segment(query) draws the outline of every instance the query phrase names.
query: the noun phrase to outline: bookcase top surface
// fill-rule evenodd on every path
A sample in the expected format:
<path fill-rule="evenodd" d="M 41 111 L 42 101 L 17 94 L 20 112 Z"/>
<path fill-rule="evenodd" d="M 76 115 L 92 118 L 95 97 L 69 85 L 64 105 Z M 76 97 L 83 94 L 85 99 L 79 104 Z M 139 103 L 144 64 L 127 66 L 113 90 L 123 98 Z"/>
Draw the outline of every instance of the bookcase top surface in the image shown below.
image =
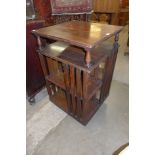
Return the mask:
<path fill-rule="evenodd" d="M 69 21 L 71 22 L 67 22 L 59 24 L 52 26 L 42 28 L 35 30 L 33 30 L 33 34 L 34 33 L 42 37 L 43 37 L 59 41 L 62 41 L 70 44 L 73 45 L 84 48 L 85 49 L 91 49 L 100 43 L 108 39 L 117 33 L 119 33 L 122 29 L 123 28 L 122 26 L 118 26 L 105 24 L 88 22 L 80 21 Z"/>

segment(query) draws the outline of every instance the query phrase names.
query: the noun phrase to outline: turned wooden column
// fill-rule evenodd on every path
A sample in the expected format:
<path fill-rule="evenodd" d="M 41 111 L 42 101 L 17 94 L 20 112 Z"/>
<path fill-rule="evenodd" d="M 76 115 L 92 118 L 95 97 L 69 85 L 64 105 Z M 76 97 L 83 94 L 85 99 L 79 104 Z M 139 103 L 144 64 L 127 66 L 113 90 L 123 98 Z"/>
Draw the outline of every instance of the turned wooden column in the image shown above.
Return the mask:
<path fill-rule="evenodd" d="M 86 59 L 85 59 L 87 67 L 89 68 L 91 64 L 91 56 L 90 49 L 85 49 L 86 53 Z"/>
<path fill-rule="evenodd" d="M 42 48 L 42 44 L 41 41 L 40 36 L 37 35 L 37 41 L 39 50 L 43 49 Z"/>

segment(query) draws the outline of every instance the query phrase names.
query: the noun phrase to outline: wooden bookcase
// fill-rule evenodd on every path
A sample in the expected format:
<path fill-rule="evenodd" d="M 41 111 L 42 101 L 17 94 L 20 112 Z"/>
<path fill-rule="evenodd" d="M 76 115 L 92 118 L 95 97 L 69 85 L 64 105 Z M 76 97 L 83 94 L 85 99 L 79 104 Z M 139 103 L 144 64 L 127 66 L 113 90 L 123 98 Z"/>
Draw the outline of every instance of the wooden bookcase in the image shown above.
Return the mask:
<path fill-rule="evenodd" d="M 109 94 L 110 87 L 115 64 L 118 51 L 118 35 L 122 28 L 123 27 L 103 24 L 94 23 L 79 21 L 71 21 L 64 23 L 60 24 L 35 30 L 32 32 L 36 35 L 38 43 L 38 51 L 41 64 L 45 77 L 46 85 L 50 100 L 59 107 L 80 122 L 85 126 Z M 106 40 L 114 35 L 114 44 L 109 44 Z M 48 39 L 52 40 L 52 43 L 47 41 L 47 42 L 43 44 L 42 39 Z"/>
<path fill-rule="evenodd" d="M 83 50 L 74 46 L 65 45 L 63 42 L 55 42 L 55 43 L 47 45 L 41 50 L 38 50 L 41 63 L 44 73 L 46 81 L 46 85 L 48 92 L 50 100 L 59 107 L 66 112 L 83 124 L 87 124 L 90 119 L 100 106 L 108 95 L 109 93 L 110 85 L 113 71 L 113 67 L 111 68 L 114 64 L 112 64 L 113 60 L 112 60 L 115 53 L 113 46 L 107 43 L 102 44 L 102 46 L 97 46 L 92 53 L 91 52 L 93 65 L 89 69 L 85 64 L 85 54 Z M 110 69 L 108 68 L 110 64 Z"/>

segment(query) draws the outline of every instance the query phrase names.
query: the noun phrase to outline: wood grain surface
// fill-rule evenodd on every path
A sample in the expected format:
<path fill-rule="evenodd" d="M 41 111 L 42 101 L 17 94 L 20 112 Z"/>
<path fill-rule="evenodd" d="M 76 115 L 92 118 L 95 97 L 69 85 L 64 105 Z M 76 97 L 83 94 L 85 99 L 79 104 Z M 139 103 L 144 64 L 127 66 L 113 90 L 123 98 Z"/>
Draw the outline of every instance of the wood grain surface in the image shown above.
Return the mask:
<path fill-rule="evenodd" d="M 33 33 L 35 33 L 40 36 L 48 38 L 55 40 L 62 41 L 69 43 L 73 45 L 87 49 L 90 49 L 94 47 L 98 44 L 114 35 L 122 30 L 123 27 L 121 26 L 117 26 L 104 24 L 87 22 L 81 21 L 69 21 L 71 22 L 67 22 L 56 25 L 43 28 L 36 30 L 33 31 Z"/>

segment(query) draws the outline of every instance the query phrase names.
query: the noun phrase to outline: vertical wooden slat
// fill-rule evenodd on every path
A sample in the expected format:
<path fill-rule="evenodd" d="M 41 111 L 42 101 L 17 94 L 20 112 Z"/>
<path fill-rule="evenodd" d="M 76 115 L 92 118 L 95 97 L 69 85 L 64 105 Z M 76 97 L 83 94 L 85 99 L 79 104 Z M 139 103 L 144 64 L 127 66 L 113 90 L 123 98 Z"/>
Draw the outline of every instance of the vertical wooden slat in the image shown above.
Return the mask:
<path fill-rule="evenodd" d="M 58 62 L 59 61 L 54 61 L 53 64 L 54 72 L 59 72 L 59 69 L 58 64 L 59 66 Z"/>
<path fill-rule="evenodd" d="M 54 74 L 57 74 L 59 71 L 59 65 L 58 67 L 59 63 L 59 62 L 55 60 L 51 60 L 53 61 L 52 64 L 52 68 L 51 69 L 54 77 Z M 54 92 L 56 92 L 58 88 L 55 84 L 53 88 Z"/>
<path fill-rule="evenodd" d="M 97 66 L 94 70 L 94 77 L 97 81 L 99 78 L 99 66 Z"/>
<path fill-rule="evenodd" d="M 75 85 L 75 76 L 74 67 L 72 66 L 70 66 L 70 90 L 72 103 L 73 113 L 75 116 L 76 112 L 76 106 L 75 93 L 76 86 Z"/>
<path fill-rule="evenodd" d="M 46 59 L 48 67 L 50 73 L 53 73 L 53 59 L 52 59 L 48 57 L 46 57 Z"/>
<path fill-rule="evenodd" d="M 81 74 L 81 70 L 77 69 L 76 70 L 76 89 L 77 103 L 77 115 L 79 119 L 81 117 L 81 113 L 82 109 L 81 106 L 82 92 L 82 81 Z"/>
<path fill-rule="evenodd" d="M 99 103 L 102 103 L 104 101 L 105 95 L 105 91 L 108 79 L 108 75 L 107 77 L 108 73 L 109 59 L 108 57 L 105 62 L 105 66 L 103 70 L 102 68 L 102 74 L 103 74 L 102 79 L 102 85 L 100 94 L 100 98 Z M 104 75 L 103 73 L 104 72 Z"/>
<path fill-rule="evenodd" d="M 107 87 L 108 94 L 109 93 L 110 88 L 113 75 L 115 65 L 117 56 L 117 52 L 114 52 L 110 61 L 110 65 L 108 65 L 112 67 L 108 70 L 110 70 L 109 73 L 109 79 Z"/>
<path fill-rule="evenodd" d="M 107 95 L 109 92 L 110 88 L 113 75 L 115 65 L 118 51 L 118 46 L 119 34 L 117 33 L 116 35 L 115 33 L 114 44 L 113 43 L 114 50 L 110 59 L 108 60 L 110 60 L 109 63 L 110 63 L 109 66 L 110 67 L 109 70 L 109 75 L 107 87 Z"/>
<path fill-rule="evenodd" d="M 39 53 L 39 56 L 41 64 L 42 69 L 45 77 L 49 75 L 49 72 L 46 59 L 45 56 L 44 56 Z M 46 81 L 46 86 L 48 93 L 50 97 L 51 98 L 52 98 L 52 94 L 51 90 L 50 83 L 47 79 Z"/>
<path fill-rule="evenodd" d="M 89 109 L 88 98 L 88 90 L 89 78 L 89 74 L 87 72 L 83 72 L 83 100 L 82 104 L 83 102 L 82 109 L 82 117 L 83 121 L 86 119 L 88 110 Z"/>
<path fill-rule="evenodd" d="M 58 71 L 58 62 L 57 61 L 47 57 L 46 58 L 49 70 L 49 72 L 54 74 L 55 73 Z"/>
<path fill-rule="evenodd" d="M 89 78 L 89 73 L 85 72 L 83 72 L 83 97 L 86 98 L 87 98 L 88 94 L 87 95 L 88 90 Z"/>
<path fill-rule="evenodd" d="M 64 70 L 64 78 L 66 89 L 66 93 L 68 108 L 68 113 L 71 114 L 72 110 L 72 108 L 70 96 L 70 84 L 69 71 L 69 65 L 67 65 L 63 64 Z"/>
<path fill-rule="evenodd" d="M 45 77 L 49 74 L 49 70 L 48 69 L 46 60 L 45 56 L 44 56 L 39 53 L 39 56 L 42 69 Z"/>
<path fill-rule="evenodd" d="M 45 57 L 47 63 L 49 75 L 50 74 L 52 73 L 54 76 L 55 72 L 55 69 L 53 63 L 54 65 L 55 60 L 51 59 L 52 58 Z M 54 84 L 51 84 L 51 89 L 52 87 L 53 95 L 56 91 L 56 88 Z"/>

